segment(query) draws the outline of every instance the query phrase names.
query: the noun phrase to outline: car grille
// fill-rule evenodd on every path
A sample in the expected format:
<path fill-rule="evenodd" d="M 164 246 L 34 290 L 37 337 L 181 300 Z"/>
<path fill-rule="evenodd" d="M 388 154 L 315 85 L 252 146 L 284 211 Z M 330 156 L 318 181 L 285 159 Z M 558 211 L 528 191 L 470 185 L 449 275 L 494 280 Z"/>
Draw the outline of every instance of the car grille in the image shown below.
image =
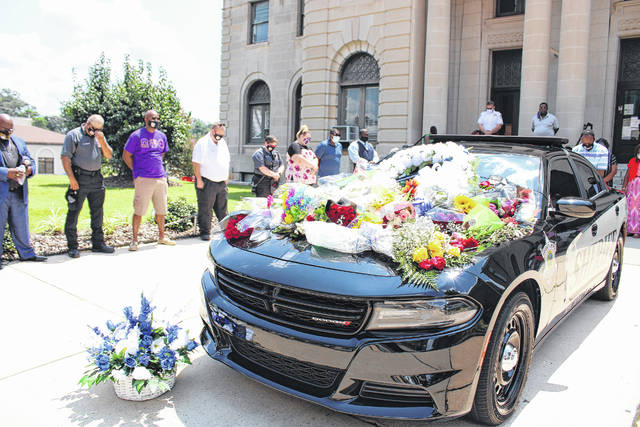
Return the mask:
<path fill-rule="evenodd" d="M 272 283 L 265 282 L 235 273 L 217 266 L 216 272 L 217 284 L 219 288 L 234 304 L 259 316 L 274 321 L 279 322 L 298 329 L 336 335 L 351 335 L 360 329 L 366 319 L 369 307 L 367 302 L 334 297 L 330 295 L 303 292 Z"/>
<path fill-rule="evenodd" d="M 275 353 L 264 350 L 249 342 L 239 339 L 235 337 L 231 337 L 231 343 L 234 351 L 243 358 L 256 365 L 269 370 L 277 375 L 285 376 L 296 381 L 301 382 L 316 387 L 325 389 L 333 385 L 336 380 L 341 373 L 341 371 L 337 369 L 304 362 Z"/>
<path fill-rule="evenodd" d="M 428 406 L 434 403 L 429 393 L 422 388 L 415 386 L 398 385 L 370 382 L 364 382 L 359 393 L 359 403 L 380 406 Z"/>

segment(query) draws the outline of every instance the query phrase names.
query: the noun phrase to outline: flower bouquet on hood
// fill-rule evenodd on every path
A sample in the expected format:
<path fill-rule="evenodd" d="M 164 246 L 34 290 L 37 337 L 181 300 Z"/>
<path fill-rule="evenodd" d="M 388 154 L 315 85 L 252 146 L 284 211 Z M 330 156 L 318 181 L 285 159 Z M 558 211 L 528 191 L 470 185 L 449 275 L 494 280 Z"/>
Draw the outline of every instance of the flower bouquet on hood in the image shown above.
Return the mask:
<path fill-rule="evenodd" d="M 118 397 L 128 400 L 146 400 L 154 398 L 169 390 L 173 386 L 178 363 L 191 364 L 189 355 L 198 345 L 194 339 L 189 338 L 188 332 L 177 325 L 157 321 L 152 314 L 156 308 L 141 294 L 141 307 L 137 315 L 131 307 L 124 307 L 124 319 L 116 323 L 107 320 L 104 333 L 99 327 L 93 327 L 95 343 L 87 348 L 90 363 L 89 368 L 78 383 L 90 387 L 109 380 L 114 381 L 114 388 Z"/>

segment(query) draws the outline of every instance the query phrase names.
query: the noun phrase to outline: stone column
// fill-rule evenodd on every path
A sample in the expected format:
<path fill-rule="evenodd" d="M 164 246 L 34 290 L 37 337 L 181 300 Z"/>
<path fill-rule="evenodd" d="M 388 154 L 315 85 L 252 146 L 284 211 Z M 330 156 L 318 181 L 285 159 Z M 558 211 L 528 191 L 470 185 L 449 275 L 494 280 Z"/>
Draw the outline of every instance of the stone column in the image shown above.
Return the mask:
<path fill-rule="evenodd" d="M 547 100 L 547 92 L 549 68 L 552 0 L 527 0 L 524 18 L 524 26 L 520 98 L 518 135 L 531 135 L 531 119 L 538 109 L 540 103 Z M 555 105 L 549 107 L 555 111 Z"/>
<path fill-rule="evenodd" d="M 567 137 L 571 143 L 575 142 L 579 136 L 585 119 L 584 115 L 586 98 L 590 17 L 591 7 L 591 0 L 563 0 L 562 5 L 558 73 L 557 106 L 556 111 L 560 127 L 559 136 Z"/>
<path fill-rule="evenodd" d="M 429 131 L 430 126 L 436 126 L 439 133 L 445 133 L 447 121 L 448 86 L 449 72 L 449 54 L 451 10 L 451 0 L 428 0 L 427 13 L 425 58 L 424 90 L 423 127 L 425 133 Z"/>

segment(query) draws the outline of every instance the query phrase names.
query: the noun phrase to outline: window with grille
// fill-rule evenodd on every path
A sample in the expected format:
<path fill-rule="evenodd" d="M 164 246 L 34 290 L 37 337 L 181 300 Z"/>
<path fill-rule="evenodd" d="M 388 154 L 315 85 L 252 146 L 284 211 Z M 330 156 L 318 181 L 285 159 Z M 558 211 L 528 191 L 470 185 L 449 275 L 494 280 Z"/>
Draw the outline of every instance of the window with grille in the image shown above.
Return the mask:
<path fill-rule="evenodd" d="M 353 55 L 343 65 L 340 75 L 340 106 L 339 121 L 341 125 L 348 125 L 357 126 L 361 129 L 366 128 L 369 132 L 369 141 L 377 141 L 378 125 L 378 105 L 380 72 L 378 64 L 374 57 L 366 53 L 361 52 Z"/>
<path fill-rule="evenodd" d="M 264 81 L 257 81 L 249 88 L 247 103 L 248 109 L 247 113 L 248 121 L 248 133 L 247 144 L 263 144 L 265 136 L 269 134 L 270 122 L 270 92 L 268 87 Z"/>
<path fill-rule="evenodd" d="M 262 1 L 260 2 L 251 3 L 251 32 L 250 36 L 252 45 L 254 43 L 266 42 L 268 39 L 269 1 Z"/>
<path fill-rule="evenodd" d="M 524 14 L 525 10 L 525 0 L 497 0 L 496 5 L 496 17 L 505 16 L 516 15 L 520 14 Z"/>
<path fill-rule="evenodd" d="M 304 15 L 305 0 L 298 0 L 298 19 L 297 36 L 302 36 L 304 32 L 304 19 L 305 13 Z"/>
<path fill-rule="evenodd" d="M 51 157 L 39 157 L 38 160 L 38 165 L 37 172 L 40 174 L 53 174 L 54 172 L 54 159 Z"/>

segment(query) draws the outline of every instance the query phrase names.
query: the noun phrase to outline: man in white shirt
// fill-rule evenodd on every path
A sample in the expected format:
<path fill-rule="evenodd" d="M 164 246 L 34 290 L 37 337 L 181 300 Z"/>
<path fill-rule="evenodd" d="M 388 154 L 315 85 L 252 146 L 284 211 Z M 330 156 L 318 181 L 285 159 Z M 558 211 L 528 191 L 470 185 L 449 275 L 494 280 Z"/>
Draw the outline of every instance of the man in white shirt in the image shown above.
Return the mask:
<path fill-rule="evenodd" d="M 348 148 L 349 159 L 355 164 L 355 170 L 361 169 L 365 169 L 368 164 L 379 162 L 379 157 L 372 144 L 368 142 L 368 130 L 363 128 L 359 132 L 359 139 L 351 142 Z"/>
<path fill-rule="evenodd" d="M 554 136 L 558 132 L 559 128 L 559 124 L 557 118 L 552 114 L 548 112 L 548 105 L 546 102 L 542 102 L 539 106 L 539 111 L 532 119 L 532 131 L 535 136 Z"/>
<path fill-rule="evenodd" d="M 493 101 L 489 100 L 486 104 L 486 110 L 481 113 L 478 119 L 478 125 L 481 133 L 487 135 L 491 135 L 497 133 L 501 128 L 503 124 L 502 116 L 500 112 L 495 111 L 495 105 Z"/>
<path fill-rule="evenodd" d="M 572 151 L 581 155 L 587 159 L 598 171 L 600 175 L 604 177 L 609 165 L 609 161 L 608 150 L 602 145 L 595 142 L 595 136 L 592 130 L 586 130 L 582 131 L 580 143 L 573 148 Z"/>
<path fill-rule="evenodd" d="M 223 138 L 225 134 L 225 124 L 219 122 L 214 124 L 210 132 L 197 141 L 193 150 L 192 161 L 196 180 L 195 185 L 198 204 L 198 212 L 197 217 L 201 240 L 210 240 L 210 233 L 212 214 L 213 209 L 219 222 L 227 215 L 228 192 L 227 187 L 229 177 L 230 155 L 226 142 Z"/>

